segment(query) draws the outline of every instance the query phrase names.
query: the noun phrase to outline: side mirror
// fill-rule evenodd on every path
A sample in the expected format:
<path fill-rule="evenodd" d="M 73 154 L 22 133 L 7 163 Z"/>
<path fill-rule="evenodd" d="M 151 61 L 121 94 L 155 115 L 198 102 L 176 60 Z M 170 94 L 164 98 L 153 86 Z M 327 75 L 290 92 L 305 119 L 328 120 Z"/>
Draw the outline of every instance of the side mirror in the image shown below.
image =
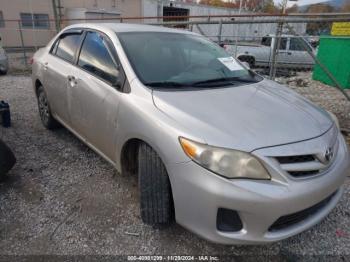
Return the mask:
<path fill-rule="evenodd" d="M 243 61 L 242 63 L 241 61 L 242 65 L 243 65 L 248 69 L 250 69 L 250 66 L 248 62 Z"/>
<path fill-rule="evenodd" d="M 112 81 L 112 87 L 113 87 L 119 90 L 122 88 L 122 83 L 119 77 L 117 77 L 113 83 Z"/>

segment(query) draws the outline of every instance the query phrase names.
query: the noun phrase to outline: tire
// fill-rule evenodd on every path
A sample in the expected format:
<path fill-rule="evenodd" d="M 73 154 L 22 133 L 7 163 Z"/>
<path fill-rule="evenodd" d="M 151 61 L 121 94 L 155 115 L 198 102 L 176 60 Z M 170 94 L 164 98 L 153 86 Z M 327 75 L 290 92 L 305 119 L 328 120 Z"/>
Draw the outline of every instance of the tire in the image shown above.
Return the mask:
<path fill-rule="evenodd" d="M 16 159 L 10 148 L 0 139 L 0 181 L 6 173 L 15 165 L 16 161 Z"/>
<path fill-rule="evenodd" d="M 48 101 L 47 96 L 42 86 L 40 86 L 37 91 L 38 105 L 39 113 L 41 120 L 41 121 L 45 128 L 49 129 L 50 130 L 57 128 L 59 125 L 59 124 L 53 117 L 51 113 Z"/>
<path fill-rule="evenodd" d="M 162 161 L 155 151 L 149 146 L 143 143 L 139 146 L 138 157 L 138 172 L 140 196 L 140 210 L 142 221 L 147 224 L 157 227 L 161 226 L 162 227 L 169 226 L 174 220 L 174 211 L 172 195 L 170 181 L 164 165 Z"/>

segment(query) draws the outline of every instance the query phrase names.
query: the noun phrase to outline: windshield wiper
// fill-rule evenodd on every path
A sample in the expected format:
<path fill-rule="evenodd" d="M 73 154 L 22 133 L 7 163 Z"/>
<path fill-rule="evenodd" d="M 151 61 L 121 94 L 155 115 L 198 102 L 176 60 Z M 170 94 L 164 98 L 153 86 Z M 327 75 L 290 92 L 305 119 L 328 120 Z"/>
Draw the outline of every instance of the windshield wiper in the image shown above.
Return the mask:
<path fill-rule="evenodd" d="M 159 82 L 152 82 L 144 83 L 146 86 L 157 87 L 171 88 L 174 87 L 187 87 L 190 85 L 183 83 L 171 81 L 161 81 Z"/>
<path fill-rule="evenodd" d="M 243 77 L 225 77 L 223 78 L 218 78 L 201 81 L 191 83 L 191 86 L 202 86 L 211 85 L 209 86 L 218 85 L 222 86 L 227 85 L 234 85 L 235 82 L 250 83 L 254 83 L 258 82 L 254 79 L 247 79 Z"/>

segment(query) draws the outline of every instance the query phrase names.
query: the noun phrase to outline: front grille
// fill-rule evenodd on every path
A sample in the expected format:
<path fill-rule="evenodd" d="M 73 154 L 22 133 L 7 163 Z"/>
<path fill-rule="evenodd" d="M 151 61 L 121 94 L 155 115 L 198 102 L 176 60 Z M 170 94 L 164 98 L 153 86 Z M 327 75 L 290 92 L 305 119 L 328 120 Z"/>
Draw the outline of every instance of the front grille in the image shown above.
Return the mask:
<path fill-rule="evenodd" d="M 274 157 L 279 163 L 282 169 L 283 169 L 290 175 L 297 178 L 302 178 L 319 174 L 320 173 L 322 168 L 324 167 L 314 155 L 309 154 L 307 155 L 301 155 L 283 156 Z M 300 168 L 300 165 L 303 165 L 303 168 Z"/>
<path fill-rule="evenodd" d="M 287 215 L 281 217 L 277 220 L 270 226 L 268 230 L 271 232 L 285 229 L 289 227 L 299 223 L 312 216 L 327 205 L 331 200 L 333 196 L 338 192 L 336 191 L 325 199 L 313 206 L 298 212 Z"/>
<path fill-rule="evenodd" d="M 312 171 L 290 171 L 288 172 L 291 176 L 299 178 L 315 175 L 319 174 L 320 171 L 318 170 L 314 170 Z"/>
<path fill-rule="evenodd" d="M 286 156 L 276 157 L 276 158 L 280 164 L 290 164 L 299 163 L 315 161 L 315 157 L 312 155 L 296 155 L 292 156 Z"/>

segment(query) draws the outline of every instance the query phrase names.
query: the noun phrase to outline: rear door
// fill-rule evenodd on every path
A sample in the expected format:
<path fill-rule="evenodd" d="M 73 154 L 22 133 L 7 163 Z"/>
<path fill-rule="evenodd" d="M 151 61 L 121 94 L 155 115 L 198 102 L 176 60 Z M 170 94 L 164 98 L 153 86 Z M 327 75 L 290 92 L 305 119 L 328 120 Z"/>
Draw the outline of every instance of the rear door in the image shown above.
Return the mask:
<path fill-rule="evenodd" d="M 117 123 L 117 113 L 121 99 L 124 93 L 118 90 L 117 85 L 123 86 L 125 78 L 114 47 L 109 38 L 102 33 L 94 31 L 88 31 L 83 41 L 79 55 L 77 59 L 77 66 L 74 72 L 74 84 L 69 87 L 69 102 L 68 106 L 71 119 L 71 127 L 86 139 L 86 141 L 111 161 L 115 160 L 115 156 Z"/>
<path fill-rule="evenodd" d="M 289 49 L 289 53 L 291 53 L 290 59 L 293 64 L 293 67 L 309 67 L 313 65 L 314 63 L 313 59 L 309 54 L 302 43 L 299 41 L 305 41 L 302 39 L 298 39 L 294 37 L 291 37 L 290 40 Z M 307 49 L 308 47 L 308 51 L 312 51 L 311 47 L 306 43 L 305 42 Z"/>
<path fill-rule="evenodd" d="M 256 64 L 260 66 L 268 66 L 270 62 L 271 57 L 272 43 L 272 38 L 269 36 L 265 36 L 267 37 L 263 37 L 261 41 L 261 47 L 256 48 L 256 57 L 255 55 Z"/>
<path fill-rule="evenodd" d="M 276 55 L 276 61 L 277 59 L 278 66 L 288 66 L 288 64 L 290 60 L 290 54 L 287 47 L 288 43 L 288 38 L 284 37 L 282 37 L 280 41 L 280 45 Z"/>
<path fill-rule="evenodd" d="M 64 33 L 57 39 L 51 48 L 50 54 L 45 57 L 44 63 L 43 84 L 47 93 L 51 109 L 52 112 L 61 120 L 66 123 L 69 123 L 69 117 L 67 95 L 67 90 L 69 83 L 69 79 L 74 69 L 74 63 L 77 49 L 82 39 L 82 31 L 73 31 L 75 32 Z"/>

